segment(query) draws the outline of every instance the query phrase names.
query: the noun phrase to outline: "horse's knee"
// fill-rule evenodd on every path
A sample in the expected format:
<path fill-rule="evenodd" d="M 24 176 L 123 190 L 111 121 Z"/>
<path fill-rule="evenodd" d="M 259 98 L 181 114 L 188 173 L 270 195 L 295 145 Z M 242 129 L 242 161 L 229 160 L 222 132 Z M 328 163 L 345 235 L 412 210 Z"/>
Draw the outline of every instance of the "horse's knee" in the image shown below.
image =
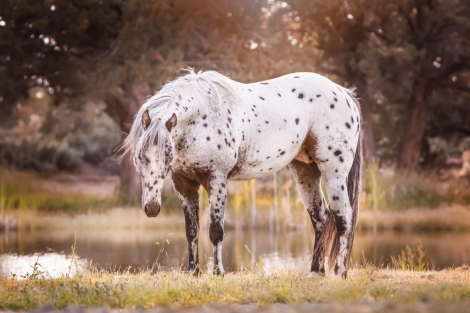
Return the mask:
<path fill-rule="evenodd" d="M 223 241 L 224 235 L 224 231 L 222 223 L 219 221 L 214 221 L 211 216 L 211 222 L 209 226 L 209 237 L 213 245 L 217 245 L 219 242 Z"/>
<path fill-rule="evenodd" d="M 188 241 L 188 242 L 192 242 L 196 239 L 198 238 L 198 227 L 192 226 L 186 228 L 186 237 Z"/>

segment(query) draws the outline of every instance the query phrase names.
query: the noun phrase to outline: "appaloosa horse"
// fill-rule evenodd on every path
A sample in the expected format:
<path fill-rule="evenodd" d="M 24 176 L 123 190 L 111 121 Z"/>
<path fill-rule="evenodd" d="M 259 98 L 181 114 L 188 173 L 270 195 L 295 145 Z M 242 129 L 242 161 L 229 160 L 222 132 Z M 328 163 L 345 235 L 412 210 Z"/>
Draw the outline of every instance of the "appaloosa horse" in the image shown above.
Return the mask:
<path fill-rule="evenodd" d="M 189 269 L 198 271 L 199 200 L 197 191 L 201 185 L 208 191 L 210 210 L 209 236 L 214 248 L 214 273 L 220 274 L 224 272 L 221 252 L 224 235 L 224 216 L 227 199 L 227 180 L 247 180 L 275 173 L 288 164 L 295 177 L 301 198 L 309 214 L 315 230 L 315 244 L 311 267 L 311 276 L 324 275 L 325 271 L 324 259 L 327 247 L 333 241 L 330 257 L 336 275 L 346 277 L 357 219 L 362 159 L 361 136 L 361 119 L 359 105 L 352 91 L 338 85 L 320 75 L 312 73 L 294 73 L 266 81 L 249 84 L 236 82 L 214 71 L 197 72 L 189 68 L 187 74 L 163 86 L 161 90 L 145 102 L 137 113 L 130 132 L 123 145 L 124 154 L 130 152 L 136 168 L 142 179 L 142 205 L 148 217 L 156 217 L 160 211 L 161 193 L 164 177 L 171 171 L 174 187 L 184 208 L 189 254 Z M 321 188 L 322 176 L 329 200 L 329 206 L 325 202 Z"/>

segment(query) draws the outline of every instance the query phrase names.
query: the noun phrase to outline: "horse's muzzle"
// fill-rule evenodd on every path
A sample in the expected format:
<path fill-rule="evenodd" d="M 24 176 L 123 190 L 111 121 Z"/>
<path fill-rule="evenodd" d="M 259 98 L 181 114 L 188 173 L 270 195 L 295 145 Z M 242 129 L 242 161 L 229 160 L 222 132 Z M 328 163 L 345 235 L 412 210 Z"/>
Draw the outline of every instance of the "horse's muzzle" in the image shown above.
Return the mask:
<path fill-rule="evenodd" d="M 146 204 L 145 205 L 144 210 L 147 216 L 150 217 L 155 217 L 159 214 L 160 210 L 160 204 L 159 204 L 156 202 L 150 202 Z"/>

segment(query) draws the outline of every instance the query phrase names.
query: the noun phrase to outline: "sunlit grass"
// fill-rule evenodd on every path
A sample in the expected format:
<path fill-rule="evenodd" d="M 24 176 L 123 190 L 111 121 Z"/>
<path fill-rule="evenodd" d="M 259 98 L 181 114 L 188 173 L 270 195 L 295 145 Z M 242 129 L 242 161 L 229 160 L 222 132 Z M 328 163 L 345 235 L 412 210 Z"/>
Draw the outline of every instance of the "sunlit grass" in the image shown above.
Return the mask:
<path fill-rule="evenodd" d="M 468 302 L 470 298 L 470 272 L 466 269 L 452 269 L 436 272 L 422 272 L 381 269 L 365 266 L 351 269 L 346 280 L 337 279 L 328 274 L 326 278 L 313 279 L 307 278 L 308 273 L 281 269 L 275 272 L 266 272 L 260 265 L 257 270 L 225 274 L 223 278 L 204 273 L 199 277 L 177 270 L 142 271 L 136 274 L 128 273 L 111 273 L 103 271 L 85 271 L 75 276 L 52 279 L 38 278 L 34 275 L 24 280 L 13 279 L 0 281 L 0 309 L 27 309 L 49 305 L 60 308 L 71 305 L 102 306 L 121 308 L 149 308 L 177 303 L 183 306 L 193 306 L 217 303 L 222 304 L 245 303 L 263 304 L 282 303 L 323 302 L 356 303 L 362 301 L 366 298 L 375 301 L 415 302 L 424 299 L 443 302 Z"/>
<path fill-rule="evenodd" d="M 94 268 L 79 271 L 72 256 L 70 267 L 76 269 L 75 274 L 53 279 L 44 277 L 40 261 L 36 261 L 29 274 L 11 279 L 0 280 L 0 309 L 23 310 L 51 305 L 53 309 L 74 305 L 93 307 L 102 306 L 116 308 L 148 308 L 177 304 L 184 307 L 215 304 L 250 304 L 264 305 L 276 303 L 295 304 L 309 302 L 334 303 L 348 303 L 379 302 L 410 303 L 424 300 L 437 302 L 470 303 L 470 271 L 467 266 L 439 271 L 427 271 L 425 264 L 425 252 L 419 242 L 416 249 L 407 248 L 403 255 L 403 259 L 398 259 L 393 268 L 378 268 L 367 262 L 353 265 L 346 280 L 337 278 L 329 271 L 325 277 L 313 279 L 309 277 L 304 267 L 292 268 L 281 267 L 274 269 L 268 266 L 261 260 L 254 270 L 243 270 L 220 277 L 203 271 L 199 276 L 177 269 L 154 268 L 136 272 L 111 272 Z M 73 242 L 72 251 L 76 251 L 77 247 Z"/>

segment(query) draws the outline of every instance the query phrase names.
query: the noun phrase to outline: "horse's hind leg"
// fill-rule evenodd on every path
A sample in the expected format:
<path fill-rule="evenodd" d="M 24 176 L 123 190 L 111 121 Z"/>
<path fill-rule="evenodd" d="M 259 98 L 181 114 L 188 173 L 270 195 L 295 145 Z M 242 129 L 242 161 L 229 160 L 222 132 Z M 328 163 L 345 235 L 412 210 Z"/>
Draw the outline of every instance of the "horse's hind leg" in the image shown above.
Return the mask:
<path fill-rule="evenodd" d="M 198 191 L 200 184 L 173 173 L 172 178 L 175 190 L 183 206 L 185 218 L 186 234 L 188 242 L 188 270 L 193 271 L 197 274 L 199 273 L 198 254 L 198 244 L 199 222 L 199 196 Z"/>
<path fill-rule="evenodd" d="M 324 178 L 324 182 L 327 194 L 328 194 L 330 209 L 334 218 L 337 233 L 332 246 L 332 250 L 330 254 L 330 261 L 333 262 L 336 260 L 334 270 L 335 274 L 344 278 L 346 278 L 351 247 L 353 238 L 349 237 L 354 235 L 352 226 L 353 222 L 353 212 L 350 203 L 348 194 L 347 183 L 348 171 L 346 166 L 333 170 L 329 167 L 321 163 L 320 168 Z"/>
<path fill-rule="evenodd" d="M 326 207 L 321 187 L 321 174 L 316 163 L 307 164 L 297 160 L 293 160 L 289 165 L 289 166 L 295 177 L 301 199 L 309 214 L 315 233 L 315 241 L 311 267 L 311 275 L 324 275 L 325 271 L 324 262 L 325 252 L 329 242 L 329 231 L 325 231 L 326 223 L 328 219 L 328 208 Z"/>

